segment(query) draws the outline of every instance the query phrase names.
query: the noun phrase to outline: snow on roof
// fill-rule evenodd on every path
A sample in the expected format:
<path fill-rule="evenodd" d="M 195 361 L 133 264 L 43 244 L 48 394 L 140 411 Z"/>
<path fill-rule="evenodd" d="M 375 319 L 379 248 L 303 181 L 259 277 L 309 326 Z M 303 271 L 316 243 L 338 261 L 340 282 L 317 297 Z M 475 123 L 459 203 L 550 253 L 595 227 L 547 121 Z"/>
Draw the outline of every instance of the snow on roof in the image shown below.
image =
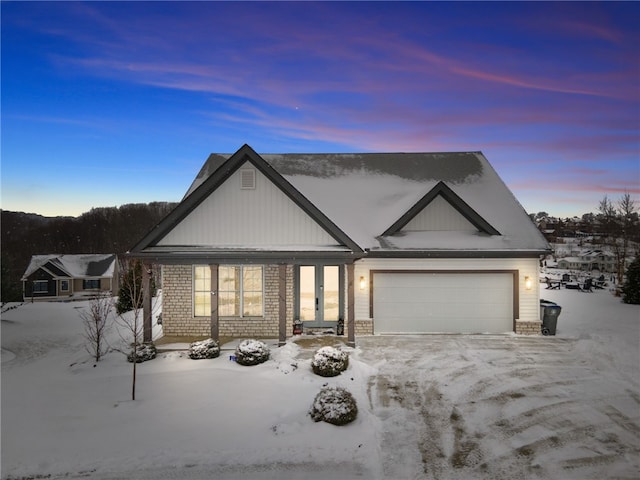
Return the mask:
<path fill-rule="evenodd" d="M 115 269 L 116 254 L 93 254 L 63 255 L 51 254 L 49 255 L 34 255 L 22 278 L 23 281 L 40 268 L 49 268 L 55 276 L 63 276 L 73 278 L 113 277 Z"/>
<path fill-rule="evenodd" d="M 511 192 L 502 181 L 481 152 L 452 152 L 448 153 L 360 153 L 338 154 L 265 154 L 260 156 L 328 217 L 363 249 L 379 250 L 392 249 L 539 250 L 548 250 L 548 244 Z M 471 235 L 467 232 L 403 232 L 381 239 L 380 235 L 384 232 L 441 181 L 501 234 L 491 236 Z M 187 192 L 185 199 L 224 163 L 230 154 L 212 154 Z"/>

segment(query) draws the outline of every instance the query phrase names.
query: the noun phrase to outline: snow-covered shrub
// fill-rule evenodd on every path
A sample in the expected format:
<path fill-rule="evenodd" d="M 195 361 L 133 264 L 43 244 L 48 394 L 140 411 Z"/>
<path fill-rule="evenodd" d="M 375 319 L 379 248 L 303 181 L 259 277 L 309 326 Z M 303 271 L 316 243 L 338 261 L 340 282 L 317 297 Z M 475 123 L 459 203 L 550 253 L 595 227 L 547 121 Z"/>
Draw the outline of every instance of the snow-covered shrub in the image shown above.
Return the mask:
<path fill-rule="evenodd" d="M 348 354 L 335 347 L 325 346 L 316 351 L 312 360 L 311 366 L 315 374 L 325 377 L 331 377 L 339 375 L 342 371 L 346 370 L 349 364 L 349 358 Z"/>
<path fill-rule="evenodd" d="M 252 339 L 248 339 L 242 341 L 237 347 L 235 352 L 236 362 L 245 366 L 251 366 L 266 362 L 270 356 L 270 351 L 267 345 L 261 341 Z"/>
<path fill-rule="evenodd" d="M 190 344 L 189 351 L 189 357 L 192 359 L 210 359 L 218 357 L 220 354 L 220 348 L 218 342 L 210 338 L 208 339 L 194 342 Z"/>
<path fill-rule="evenodd" d="M 151 342 L 146 342 L 144 343 L 138 344 L 135 351 L 135 356 L 133 351 L 127 355 L 128 362 L 133 362 L 135 357 L 136 363 L 141 363 L 156 358 L 157 352 L 155 345 Z"/>
<path fill-rule="evenodd" d="M 357 416 L 357 407 L 356 402 L 351 393 L 342 387 L 328 386 L 324 386 L 316 396 L 309 413 L 313 420 L 317 422 L 322 421 L 338 426 L 347 424 L 353 421 Z"/>

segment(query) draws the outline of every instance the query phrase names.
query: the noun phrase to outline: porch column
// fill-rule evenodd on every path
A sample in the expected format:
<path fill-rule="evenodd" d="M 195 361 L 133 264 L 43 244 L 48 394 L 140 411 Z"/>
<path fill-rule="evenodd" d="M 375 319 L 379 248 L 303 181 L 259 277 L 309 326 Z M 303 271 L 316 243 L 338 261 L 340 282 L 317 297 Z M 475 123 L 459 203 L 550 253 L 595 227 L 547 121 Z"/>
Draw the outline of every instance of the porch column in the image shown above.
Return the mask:
<path fill-rule="evenodd" d="M 287 320 L 286 317 L 286 272 L 287 264 L 279 264 L 278 269 L 279 278 L 278 285 L 278 300 L 279 322 L 279 346 L 285 345 L 286 341 Z"/>
<path fill-rule="evenodd" d="M 354 280 L 354 263 L 347 264 L 347 345 L 355 348 L 355 303 Z"/>
<path fill-rule="evenodd" d="M 211 297 L 210 330 L 211 338 L 217 342 L 219 341 L 219 330 L 218 301 L 218 264 L 210 264 L 210 275 Z"/>
<path fill-rule="evenodd" d="M 142 268 L 142 281 L 143 297 L 142 301 L 143 305 L 143 342 L 151 342 L 153 338 L 152 333 L 152 299 L 151 290 L 152 264 L 147 264 L 143 263 Z"/>

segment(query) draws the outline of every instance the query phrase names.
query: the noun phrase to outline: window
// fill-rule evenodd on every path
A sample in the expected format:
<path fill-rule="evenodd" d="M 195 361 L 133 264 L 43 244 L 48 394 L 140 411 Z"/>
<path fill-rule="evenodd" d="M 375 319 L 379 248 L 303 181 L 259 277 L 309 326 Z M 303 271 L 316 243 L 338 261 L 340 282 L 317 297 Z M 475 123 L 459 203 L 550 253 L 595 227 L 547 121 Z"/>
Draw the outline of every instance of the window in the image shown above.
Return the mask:
<path fill-rule="evenodd" d="M 263 294 L 263 286 L 262 267 L 257 266 L 246 266 L 242 268 L 242 282 L 241 286 L 242 296 L 242 316 L 262 316 Z"/>
<path fill-rule="evenodd" d="M 208 266 L 196 266 L 194 269 L 194 316 L 209 316 L 211 311 L 211 284 L 210 267 Z"/>
<path fill-rule="evenodd" d="M 259 317 L 263 315 L 263 266 L 225 266 L 218 267 L 218 316 Z M 194 316 L 209 316 L 211 307 L 211 283 L 209 266 L 194 266 Z"/>
<path fill-rule="evenodd" d="M 239 267 L 220 266 L 218 271 L 219 275 L 218 304 L 218 311 L 220 316 L 239 316 L 240 292 L 240 279 L 239 275 L 240 271 Z"/>
<path fill-rule="evenodd" d="M 46 280 L 35 280 L 33 284 L 33 292 L 36 293 L 47 293 L 48 291 L 48 281 Z"/>
<path fill-rule="evenodd" d="M 98 279 L 86 279 L 84 280 L 83 281 L 83 289 L 86 290 L 95 289 L 99 289 L 100 287 L 100 280 Z"/>
<path fill-rule="evenodd" d="M 60 290 L 65 292 L 68 291 L 69 291 L 69 280 L 61 280 L 60 283 Z"/>

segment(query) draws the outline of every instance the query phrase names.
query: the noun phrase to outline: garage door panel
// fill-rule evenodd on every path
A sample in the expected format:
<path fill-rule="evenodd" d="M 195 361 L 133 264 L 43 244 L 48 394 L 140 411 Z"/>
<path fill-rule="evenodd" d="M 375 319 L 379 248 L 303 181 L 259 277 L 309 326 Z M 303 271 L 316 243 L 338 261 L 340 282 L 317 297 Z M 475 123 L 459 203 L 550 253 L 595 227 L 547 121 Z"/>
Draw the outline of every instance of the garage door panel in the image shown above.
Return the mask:
<path fill-rule="evenodd" d="M 376 333 L 485 333 L 500 333 L 512 331 L 513 313 L 513 277 L 511 273 L 376 273 L 374 277 L 373 297 L 374 329 Z"/>

